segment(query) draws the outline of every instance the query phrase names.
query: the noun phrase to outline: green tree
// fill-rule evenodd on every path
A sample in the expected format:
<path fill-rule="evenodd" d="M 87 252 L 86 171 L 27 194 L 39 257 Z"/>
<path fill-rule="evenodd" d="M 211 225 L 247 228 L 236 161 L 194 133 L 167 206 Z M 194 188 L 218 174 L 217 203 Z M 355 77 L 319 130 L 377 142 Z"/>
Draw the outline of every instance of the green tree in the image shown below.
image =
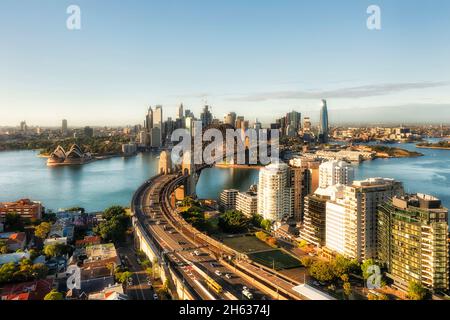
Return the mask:
<path fill-rule="evenodd" d="M 328 282 L 329 282 L 335 279 L 335 275 L 332 266 L 329 262 L 323 261 L 315 261 L 310 267 L 308 271 L 311 276 L 319 281 Z"/>
<path fill-rule="evenodd" d="M 358 269 L 359 265 L 357 261 L 355 260 L 350 260 L 346 258 L 341 255 L 337 255 L 335 259 L 332 262 L 332 266 L 336 277 L 341 277 L 342 275 L 351 273 Z"/>
<path fill-rule="evenodd" d="M 6 243 L 2 241 L 1 243 L 0 241 L 0 254 L 7 254 L 9 250 L 8 251 L 8 247 Z"/>
<path fill-rule="evenodd" d="M 14 273 L 15 273 L 17 269 L 15 264 L 12 261 L 11 263 L 7 263 L 0 266 L 0 283 L 8 283 L 12 281 L 13 279 Z"/>
<path fill-rule="evenodd" d="M 126 214 L 126 210 L 122 207 L 118 206 L 114 206 L 105 210 L 103 214 L 104 221 L 94 228 L 94 232 L 100 236 L 103 240 L 107 241 L 120 242 L 125 240 L 127 230 L 130 224 L 130 217 Z"/>
<path fill-rule="evenodd" d="M 218 225 L 224 232 L 233 233 L 238 233 L 243 232 L 247 230 L 249 221 L 247 217 L 241 212 L 236 210 L 229 210 L 219 217 Z"/>
<path fill-rule="evenodd" d="M 67 254 L 70 250 L 69 246 L 62 244 L 49 244 L 44 247 L 43 253 L 48 257 L 56 257 Z"/>
<path fill-rule="evenodd" d="M 272 224 L 273 223 L 269 220 L 265 219 L 261 221 L 261 228 L 267 231 L 270 231 Z"/>
<path fill-rule="evenodd" d="M 413 300 L 424 300 L 426 297 L 428 293 L 427 289 L 420 283 L 416 281 L 411 281 L 409 284 L 407 293 L 408 299 Z"/>
<path fill-rule="evenodd" d="M 132 277 L 132 273 L 128 271 L 123 271 L 125 272 L 117 272 L 115 276 L 117 281 L 120 283 L 125 283 L 128 279 Z"/>
<path fill-rule="evenodd" d="M 352 288 L 350 283 L 348 282 L 344 282 L 343 287 L 344 294 L 348 297 L 352 294 Z"/>
<path fill-rule="evenodd" d="M 43 240 L 44 239 L 46 239 L 51 229 L 51 223 L 47 222 L 42 222 L 41 224 L 36 227 L 34 232 L 35 236 Z"/>
<path fill-rule="evenodd" d="M 34 264 L 31 271 L 34 278 L 37 279 L 44 279 L 48 274 L 48 268 L 45 264 L 39 263 L 38 264 Z"/>
<path fill-rule="evenodd" d="M 314 262 L 314 261 L 311 257 L 307 256 L 305 256 L 300 259 L 301 264 L 307 268 L 310 268 Z"/>
<path fill-rule="evenodd" d="M 47 294 L 44 298 L 44 300 L 64 300 L 64 298 L 63 294 L 55 290 L 53 290 Z"/>
<path fill-rule="evenodd" d="M 361 265 L 361 269 L 364 279 L 367 280 L 371 274 L 368 273 L 368 268 L 373 265 L 375 265 L 375 261 L 372 259 L 367 259 L 366 261 L 365 259 Z"/>

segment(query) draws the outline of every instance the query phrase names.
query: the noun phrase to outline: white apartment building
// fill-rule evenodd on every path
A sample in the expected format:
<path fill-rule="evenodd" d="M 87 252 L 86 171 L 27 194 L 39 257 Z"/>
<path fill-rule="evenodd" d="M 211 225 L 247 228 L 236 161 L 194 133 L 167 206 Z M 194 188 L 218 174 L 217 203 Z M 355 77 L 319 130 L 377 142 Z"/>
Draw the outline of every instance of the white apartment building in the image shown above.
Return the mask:
<path fill-rule="evenodd" d="M 344 188 L 342 195 L 328 201 L 326 207 L 326 247 L 334 251 L 347 257 L 362 260 L 376 257 L 377 210 L 379 205 L 391 200 L 394 196 L 403 194 L 403 186 L 401 182 L 386 178 L 372 178 L 362 181 L 354 181 L 351 185 Z"/>
<path fill-rule="evenodd" d="M 330 161 L 324 163 L 320 165 L 319 170 L 319 188 L 325 189 L 330 186 L 338 184 L 348 185 L 352 183 L 354 178 L 354 169 L 349 163 L 342 161 Z"/>
<path fill-rule="evenodd" d="M 223 190 L 220 195 L 219 202 L 220 209 L 224 211 L 236 209 L 236 201 L 239 190 L 235 189 L 226 189 L 228 190 Z"/>
<path fill-rule="evenodd" d="M 281 221 L 293 216 L 293 191 L 290 185 L 289 168 L 287 164 L 283 163 L 273 163 L 261 169 L 259 174 L 258 195 L 258 213 L 262 215 L 266 219 L 273 221 Z"/>
<path fill-rule="evenodd" d="M 236 210 L 241 211 L 245 216 L 250 217 L 256 214 L 257 214 L 258 198 L 257 194 L 253 192 L 241 192 L 237 194 L 236 201 Z"/>

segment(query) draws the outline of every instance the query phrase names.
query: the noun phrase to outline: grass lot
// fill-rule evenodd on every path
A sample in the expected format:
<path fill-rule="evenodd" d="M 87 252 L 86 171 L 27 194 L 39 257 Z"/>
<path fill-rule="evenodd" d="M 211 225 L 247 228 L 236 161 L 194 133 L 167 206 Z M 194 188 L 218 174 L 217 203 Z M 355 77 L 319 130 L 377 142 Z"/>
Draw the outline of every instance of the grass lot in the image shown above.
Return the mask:
<path fill-rule="evenodd" d="M 288 269 L 297 268 L 301 266 L 301 264 L 299 260 L 279 249 L 271 250 L 261 252 L 257 252 L 248 254 L 249 258 L 256 262 L 265 266 L 271 268 L 275 267 L 275 270 Z"/>
<path fill-rule="evenodd" d="M 226 238 L 225 237 L 223 241 L 225 245 L 230 247 L 237 251 L 244 253 L 250 253 L 258 251 L 269 250 L 273 249 L 265 243 L 261 241 L 254 236 L 242 236 L 240 237 Z"/>

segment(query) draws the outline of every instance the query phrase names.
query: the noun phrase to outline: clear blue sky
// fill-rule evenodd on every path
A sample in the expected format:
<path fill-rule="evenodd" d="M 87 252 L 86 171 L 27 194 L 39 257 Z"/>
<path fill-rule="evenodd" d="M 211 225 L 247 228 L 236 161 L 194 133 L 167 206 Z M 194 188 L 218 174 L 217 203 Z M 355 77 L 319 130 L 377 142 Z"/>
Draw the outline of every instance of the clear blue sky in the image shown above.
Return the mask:
<path fill-rule="evenodd" d="M 198 115 L 205 98 L 213 107 L 213 112 L 217 117 L 234 110 L 252 120 L 257 117 L 265 123 L 293 108 L 316 120 L 320 98 L 328 98 L 330 117 L 340 110 L 355 108 L 348 120 L 359 121 L 365 108 L 386 107 L 450 109 L 450 1 L 446 0 L 370 0 L 315 1 L 287 0 L 165 0 L 152 1 L 86 0 L 1 0 L 0 5 L 0 125 L 16 125 L 23 119 L 30 125 L 59 125 L 63 118 L 69 119 L 69 125 L 120 125 L 141 123 L 148 105 L 163 104 L 165 116 L 175 116 L 175 107 L 182 102 Z M 82 13 L 82 31 L 66 30 L 66 8 L 71 4 L 80 5 Z M 367 8 L 371 3 L 381 6 L 382 31 L 371 31 L 366 28 Z"/>

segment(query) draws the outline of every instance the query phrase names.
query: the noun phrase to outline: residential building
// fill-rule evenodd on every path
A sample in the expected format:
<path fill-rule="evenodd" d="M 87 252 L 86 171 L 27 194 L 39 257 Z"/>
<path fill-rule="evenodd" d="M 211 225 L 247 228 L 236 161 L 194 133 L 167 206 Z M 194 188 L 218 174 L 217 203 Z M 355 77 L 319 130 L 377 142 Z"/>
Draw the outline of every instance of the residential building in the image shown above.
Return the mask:
<path fill-rule="evenodd" d="M 394 198 L 390 201 L 379 205 L 378 216 L 377 233 L 378 237 L 377 256 L 387 267 L 387 276 L 393 280 L 395 285 L 401 289 L 407 290 L 410 281 L 416 281 L 433 291 L 445 291 L 449 289 L 449 255 L 448 232 L 448 209 L 443 207 L 440 200 L 432 196 L 421 194 L 412 194 Z"/>
<path fill-rule="evenodd" d="M 304 212 L 303 226 L 300 233 L 300 238 L 318 247 L 323 247 L 326 242 L 326 229 L 327 215 L 326 211 L 327 203 L 330 199 L 334 199 L 343 193 L 343 185 L 333 185 L 324 189 L 322 188 L 317 189 L 315 193 L 305 197 Z"/>
<path fill-rule="evenodd" d="M 333 185 L 340 184 L 347 185 L 352 183 L 354 178 L 354 168 L 349 164 L 343 161 L 330 161 L 324 163 L 320 165 L 319 170 L 319 187 L 323 189 Z"/>
<path fill-rule="evenodd" d="M 18 250 L 24 250 L 27 241 L 26 237 L 26 233 L 22 232 L 17 232 L 19 233 L 0 233 L 0 242 L 4 242 L 6 244 L 8 251 L 12 252 L 16 252 Z"/>
<path fill-rule="evenodd" d="M 249 191 L 247 192 L 240 192 L 237 194 L 236 201 L 236 210 L 240 211 L 241 212 L 248 217 L 252 217 L 258 213 L 257 208 L 258 210 L 258 197 L 257 193 Z"/>
<path fill-rule="evenodd" d="M 35 219 L 41 219 L 44 212 L 44 208 L 41 203 L 36 201 L 32 201 L 28 199 L 22 199 L 15 202 L 0 202 L 0 219 L 4 219 L 7 213 L 14 213 L 19 214 L 22 218 Z"/>
<path fill-rule="evenodd" d="M 236 199 L 239 192 L 239 190 L 235 189 L 228 189 L 222 191 L 219 198 L 219 206 L 222 211 L 233 210 L 231 209 L 236 209 Z"/>
<path fill-rule="evenodd" d="M 391 200 L 394 196 L 403 195 L 403 186 L 401 182 L 386 178 L 371 178 L 363 181 L 355 181 L 349 186 L 345 186 L 341 197 L 337 197 L 329 200 L 326 206 L 326 227 L 328 236 L 326 240 L 326 244 L 327 248 L 335 252 L 343 255 L 349 258 L 355 258 L 361 261 L 367 259 L 376 257 L 377 238 L 376 231 L 378 205 Z M 342 236 L 342 227 L 345 233 Z"/>
<path fill-rule="evenodd" d="M 54 283 L 53 279 L 43 279 L 34 281 L 15 284 L 7 284 L 1 289 L 0 300 L 43 300 L 46 295 L 51 292 L 54 287 Z"/>
<path fill-rule="evenodd" d="M 273 163 L 261 169 L 259 173 L 258 196 L 258 213 L 262 215 L 266 219 L 278 222 L 293 217 L 293 201 L 294 203 L 293 191 L 291 187 L 289 168 L 287 164 L 283 163 Z"/>

